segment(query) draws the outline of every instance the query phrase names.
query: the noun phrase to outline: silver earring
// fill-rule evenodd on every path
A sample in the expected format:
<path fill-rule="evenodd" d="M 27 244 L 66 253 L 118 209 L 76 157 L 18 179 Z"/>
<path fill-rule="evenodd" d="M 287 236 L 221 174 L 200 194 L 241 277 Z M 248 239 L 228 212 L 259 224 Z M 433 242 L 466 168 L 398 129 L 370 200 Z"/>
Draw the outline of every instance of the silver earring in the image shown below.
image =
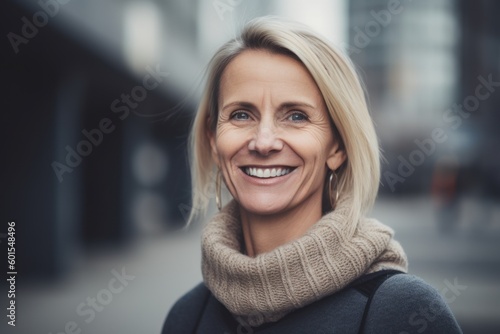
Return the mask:
<path fill-rule="evenodd" d="M 215 191 L 215 195 L 216 203 L 218 210 L 220 211 L 222 207 L 221 198 L 221 172 L 219 168 L 216 177 L 216 182 L 215 187 L 216 187 Z"/>
<path fill-rule="evenodd" d="M 328 192 L 331 206 L 332 210 L 334 210 L 338 201 L 338 195 L 339 197 L 338 190 L 338 179 L 337 174 L 333 171 L 332 171 L 329 178 Z"/>

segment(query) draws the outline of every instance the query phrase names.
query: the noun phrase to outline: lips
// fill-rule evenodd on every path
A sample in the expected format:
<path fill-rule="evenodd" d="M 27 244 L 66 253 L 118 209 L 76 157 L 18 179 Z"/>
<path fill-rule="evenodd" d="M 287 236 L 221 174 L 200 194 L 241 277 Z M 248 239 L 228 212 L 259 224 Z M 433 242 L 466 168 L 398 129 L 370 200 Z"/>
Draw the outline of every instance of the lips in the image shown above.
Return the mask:
<path fill-rule="evenodd" d="M 295 168 L 289 167 L 274 167 L 270 168 L 252 167 L 245 167 L 241 169 L 247 174 L 247 175 L 258 178 L 273 178 L 283 176 L 288 174 Z"/>

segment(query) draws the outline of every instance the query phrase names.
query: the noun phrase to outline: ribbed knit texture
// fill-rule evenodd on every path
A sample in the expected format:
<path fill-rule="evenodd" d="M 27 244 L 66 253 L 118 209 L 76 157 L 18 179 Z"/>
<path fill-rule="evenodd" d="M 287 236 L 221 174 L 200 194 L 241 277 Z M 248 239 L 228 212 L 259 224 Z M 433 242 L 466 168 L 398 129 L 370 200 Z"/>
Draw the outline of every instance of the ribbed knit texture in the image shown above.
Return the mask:
<path fill-rule="evenodd" d="M 340 290 L 361 275 L 385 269 L 394 269 L 407 272 L 407 258 L 399 243 L 393 239 L 393 230 L 373 219 L 364 218 L 358 222 L 346 221 L 350 199 L 345 197 L 333 212 L 326 214 L 301 237 L 271 251 L 252 258 L 241 253 L 243 238 L 238 206 L 233 200 L 206 225 L 202 237 L 202 272 L 206 286 L 221 303 L 236 317 L 240 317 L 252 326 L 258 326 L 264 323 L 276 321 L 292 311 Z M 352 224 L 357 225 L 353 230 Z"/>

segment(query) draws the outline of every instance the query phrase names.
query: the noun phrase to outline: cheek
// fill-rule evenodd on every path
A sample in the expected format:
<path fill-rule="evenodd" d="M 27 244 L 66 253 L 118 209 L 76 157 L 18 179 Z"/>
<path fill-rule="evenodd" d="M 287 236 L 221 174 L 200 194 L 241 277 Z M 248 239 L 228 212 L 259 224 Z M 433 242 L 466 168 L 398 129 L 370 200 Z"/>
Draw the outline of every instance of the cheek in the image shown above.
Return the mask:
<path fill-rule="evenodd" d="M 217 129 L 216 142 L 216 147 L 218 155 L 225 160 L 230 158 L 233 156 L 244 147 L 246 140 L 246 136 L 244 132 L 238 129 L 232 129 L 227 126 L 221 126 Z"/>
<path fill-rule="evenodd" d="M 321 160 L 321 163 L 327 159 L 330 149 L 333 145 L 333 138 L 332 134 L 326 131 L 320 129 L 316 129 L 299 134 L 289 136 L 289 141 L 290 145 L 293 149 L 295 151 L 306 160 Z"/>

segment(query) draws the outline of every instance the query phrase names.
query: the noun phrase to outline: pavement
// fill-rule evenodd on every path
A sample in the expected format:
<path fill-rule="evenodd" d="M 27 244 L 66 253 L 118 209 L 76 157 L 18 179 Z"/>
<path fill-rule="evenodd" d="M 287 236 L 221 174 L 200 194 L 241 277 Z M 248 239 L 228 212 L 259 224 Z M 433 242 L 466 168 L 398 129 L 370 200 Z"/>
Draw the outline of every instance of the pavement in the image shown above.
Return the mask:
<path fill-rule="evenodd" d="M 166 314 L 177 299 L 201 281 L 200 226 L 196 225 L 187 230 L 142 236 L 125 250 L 100 250 L 75 260 L 73 270 L 58 281 L 19 283 L 17 299 L 17 328 L 4 326 L 6 321 L 0 324 L 0 333 L 40 333 L 55 334 L 77 332 L 94 334 L 107 333 L 135 334 L 140 333 L 159 333 Z M 440 291 L 454 282 L 463 287 L 449 305 L 466 333 L 500 334 L 500 207 L 488 207 L 490 220 L 488 224 L 476 224 L 475 213 L 485 211 L 480 203 L 472 199 L 464 200 L 454 232 L 444 235 L 439 232 L 432 203 L 428 198 L 423 197 L 379 198 L 371 215 L 395 229 L 395 236 L 408 254 L 411 274 L 421 277 Z"/>

